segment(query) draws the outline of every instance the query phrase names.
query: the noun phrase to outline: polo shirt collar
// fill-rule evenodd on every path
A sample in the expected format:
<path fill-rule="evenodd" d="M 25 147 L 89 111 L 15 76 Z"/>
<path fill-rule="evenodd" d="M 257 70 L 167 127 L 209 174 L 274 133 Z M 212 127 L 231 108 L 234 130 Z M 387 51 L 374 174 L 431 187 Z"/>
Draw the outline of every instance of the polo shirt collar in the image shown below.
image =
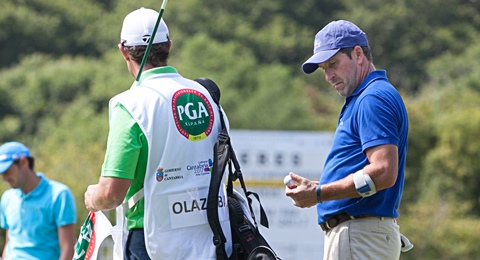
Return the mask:
<path fill-rule="evenodd" d="M 46 178 L 43 173 L 39 173 L 41 172 L 37 173 L 37 176 L 40 177 L 40 181 L 36 187 L 30 192 L 28 194 L 24 194 L 19 188 L 19 192 L 21 193 L 21 197 L 25 199 L 32 197 L 38 197 L 44 194 L 46 191 L 48 187 L 48 183 Z"/>
<path fill-rule="evenodd" d="M 376 80 L 381 79 L 387 80 L 386 71 L 384 70 L 377 70 L 373 71 L 369 74 L 367 76 L 363 81 L 357 88 L 354 93 L 347 97 L 346 100 L 347 103 L 353 98 L 361 94 L 372 82 Z"/>
<path fill-rule="evenodd" d="M 155 75 L 162 74 L 173 73 L 178 74 L 178 72 L 174 67 L 170 66 L 163 66 L 161 67 L 153 68 L 143 72 L 140 78 L 140 83 L 145 79 Z"/>

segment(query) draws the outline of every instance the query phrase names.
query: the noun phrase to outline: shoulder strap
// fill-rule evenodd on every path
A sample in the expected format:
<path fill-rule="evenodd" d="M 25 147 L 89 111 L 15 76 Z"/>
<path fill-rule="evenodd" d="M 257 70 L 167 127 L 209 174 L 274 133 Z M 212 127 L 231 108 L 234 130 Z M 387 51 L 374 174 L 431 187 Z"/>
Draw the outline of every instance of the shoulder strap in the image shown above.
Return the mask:
<path fill-rule="evenodd" d="M 221 107 L 219 103 L 220 99 L 220 90 L 216 83 L 210 79 L 206 78 L 198 78 L 194 80 L 205 87 L 218 107 L 222 128 L 218 136 L 217 141 L 214 146 L 214 160 L 212 169 L 212 173 L 208 195 L 207 208 L 207 217 L 211 228 L 214 234 L 213 241 L 216 248 L 217 260 L 228 259 L 225 249 L 226 239 L 221 228 L 218 213 L 218 196 L 222 178 L 228 163 L 229 171 L 227 189 L 227 196 L 233 194 L 233 181 L 239 180 L 242 189 L 248 201 L 248 205 L 255 225 L 257 225 L 251 203 L 251 199 L 249 195 L 255 196 L 259 203 L 261 216 L 260 223 L 264 226 L 268 228 L 268 220 L 257 193 L 247 191 L 244 181 L 242 172 L 231 143 L 230 137 L 226 126 Z M 235 170 L 233 172 L 232 166 Z"/>
<path fill-rule="evenodd" d="M 222 178 L 222 172 L 218 170 L 219 161 L 218 156 L 214 156 L 214 158 L 210 183 L 208 194 L 207 205 L 207 218 L 214 235 L 213 238 L 213 243 L 216 249 L 216 259 L 221 260 L 228 259 L 225 248 L 226 239 L 220 224 L 218 213 L 218 200 L 219 190 L 221 186 Z M 219 150 L 223 150 L 225 146 L 218 142 L 214 146 L 214 155 L 219 154 Z"/>
<path fill-rule="evenodd" d="M 196 81 L 206 88 L 217 105 L 219 110 L 222 128 L 213 149 L 213 164 L 207 202 L 207 218 L 212 231 L 214 235 L 213 238 L 213 243 L 216 249 L 216 259 L 221 260 L 228 259 L 225 248 L 226 239 L 221 227 L 218 214 L 218 197 L 224 171 L 227 162 L 229 158 L 229 139 L 228 132 L 226 128 L 219 102 L 220 96 L 220 91 L 217 85 L 212 80 L 204 78 L 199 78 L 194 80 Z"/>

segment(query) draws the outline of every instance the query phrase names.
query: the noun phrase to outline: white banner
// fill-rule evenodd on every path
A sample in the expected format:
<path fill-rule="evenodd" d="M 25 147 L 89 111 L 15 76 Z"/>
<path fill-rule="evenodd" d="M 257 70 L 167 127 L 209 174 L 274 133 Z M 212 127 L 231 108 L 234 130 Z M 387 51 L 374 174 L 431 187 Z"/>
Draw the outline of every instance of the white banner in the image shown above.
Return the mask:
<path fill-rule="evenodd" d="M 282 179 L 291 171 L 313 180 L 319 180 L 327 155 L 330 150 L 333 138 L 333 133 L 321 132 L 291 131 L 269 131 L 231 130 L 231 141 L 241 168 L 248 189 L 259 194 L 263 206 L 268 217 L 270 228 L 267 229 L 260 225 L 260 231 L 281 259 L 288 259 L 317 260 L 322 259 L 323 254 L 324 234 L 317 222 L 316 207 L 304 209 L 293 206 L 291 198 L 285 196 L 285 186 Z M 255 200 L 253 198 L 256 221 L 259 223 L 260 214 Z"/>

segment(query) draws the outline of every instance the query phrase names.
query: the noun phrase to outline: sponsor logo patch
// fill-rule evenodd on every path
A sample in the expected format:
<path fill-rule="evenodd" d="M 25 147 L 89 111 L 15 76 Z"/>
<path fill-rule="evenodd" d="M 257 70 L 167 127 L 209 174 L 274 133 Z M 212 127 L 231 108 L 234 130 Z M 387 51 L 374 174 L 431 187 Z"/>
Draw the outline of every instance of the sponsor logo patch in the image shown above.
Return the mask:
<path fill-rule="evenodd" d="M 171 173 L 179 171 L 181 171 L 181 168 L 172 168 L 168 169 L 158 168 L 156 174 L 156 178 L 157 182 L 167 181 L 174 180 L 183 179 L 183 176 L 181 175 L 177 176 L 169 176 L 169 174 L 171 175 Z"/>
<path fill-rule="evenodd" d="M 196 176 L 201 176 L 206 174 L 210 174 L 212 170 L 213 166 L 213 160 L 211 159 L 207 159 L 209 160 L 204 160 L 200 161 L 196 164 L 192 165 L 187 165 L 186 168 L 188 171 L 192 171 Z"/>
<path fill-rule="evenodd" d="M 172 110 L 176 126 L 181 135 L 182 135 L 191 141 L 200 141 L 209 136 L 212 131 L 214 120 L 213 108 L 207 98 L 201 92 L 191 89 L 183 89 L 174 93 L 172 101 Z"/>

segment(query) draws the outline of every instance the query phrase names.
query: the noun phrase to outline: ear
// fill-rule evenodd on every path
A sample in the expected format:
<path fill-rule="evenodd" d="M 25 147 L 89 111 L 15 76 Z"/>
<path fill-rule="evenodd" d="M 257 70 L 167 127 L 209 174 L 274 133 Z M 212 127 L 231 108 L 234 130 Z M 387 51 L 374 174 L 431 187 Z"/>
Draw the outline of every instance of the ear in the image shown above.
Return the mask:
<path fill-rule="evenodd" d="M 28 158 L 23 156 L 19 158 L 19 166 L 27 166 L 28 168 Z"/>
<path fill-rule="evenodd" d="M 365 56 L 361 47 L 359 46 L 355 46 L 353 51 L 352 54 L 357 60 L 357 61 L 359 64 L 362 63 L 363 59 L 364 56 L 365 58 Z"/>
<path fill-rule="evenodd" d="M 131 59 L 128 53 L 124 48 L 124 46 L 120 43 L 119 42 L 118 47 L 121 53 L 124 58 L 124 60 L 128 62 Z"/>

